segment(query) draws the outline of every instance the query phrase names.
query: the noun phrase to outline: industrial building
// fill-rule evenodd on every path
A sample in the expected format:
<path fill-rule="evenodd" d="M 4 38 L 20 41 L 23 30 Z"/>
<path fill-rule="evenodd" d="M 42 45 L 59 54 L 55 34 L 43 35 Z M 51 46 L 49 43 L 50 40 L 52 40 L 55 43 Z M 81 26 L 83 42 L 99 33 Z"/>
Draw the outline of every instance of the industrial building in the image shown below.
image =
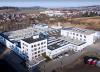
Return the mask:
<path fill-rule="evenodd" d="M 24 54 L 25 55 L 27 56 L 28 61 L 30 64 L 34 64 L 34 62 L 38 62 L 37 63 L 42 61 L 46 59 L 41 55 L 46 52 L 47 46 L 47 39 L 43 37 L 38 34 L 36 35 L 32 36 L 34 37 L 26 38 L 21 40 L 21 50 Z"/>
<path fill-rule="evenodd" d="M 5 45 L 9 48 L 11 49 L 20 56 L 24 59 L 27 60 L 29 68 L 30 67 L 32 67 L 36 65 L 45 60 L 45 59 L 42 55 L 43 53 L 47 53 L 45 54 L 52 59 L 65 53 L 69 51 L 67 50 L 72 50 L 76 52 L 83 50 L 86 46 L 93 44 L 95 41 L 95 34 L 96 32 L 92 30 L 83 29 L 77 28 L 71 28 L 73 27 L 68 28 L 64 28 L 56 29 L 49 27 L 45 24 L 41 25 L 43 24 L 39 24 L 35 25 L 34 23 L 33 27 L 28 27 L 28 28 L 15 31 L 5 32 L 0 34 L 0 42 Z"/>
<path fill-rule="evenodd" d="M 76 52 L 83 50 L 86 46 L 93 44 L 95 41 L 95 34 L 96 32 L 92 30 L 83 29 L 70 27 L 71 28 L 62 28 L 61 31 L 61 37 L 58 37 L 57 39 L 53 37 L 52 36 L 49 40 L 48 38 L 48 48 L 46 52 L 46 53 L 50 58 L 54 58 L 63 54 L 64 53 L 68 52 L 68 50 L 72 50 Z"/>

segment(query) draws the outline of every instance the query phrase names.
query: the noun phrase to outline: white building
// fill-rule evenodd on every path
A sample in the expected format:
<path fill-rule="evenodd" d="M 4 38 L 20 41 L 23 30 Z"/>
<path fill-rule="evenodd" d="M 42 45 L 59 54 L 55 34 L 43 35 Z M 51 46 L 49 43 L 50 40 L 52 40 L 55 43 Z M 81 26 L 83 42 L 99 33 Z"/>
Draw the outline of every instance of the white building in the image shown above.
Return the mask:
<path fill-rule="evenodd" d="M 95 33 L 97 33 L 93 30 L 83 29 L 78 28 L 74 28 L 70 27 L 72 28 L 63 28 L 61 31 L 61 35 L 73 38 L 73 39 L 77 39 L 82 41 L 87 42 L 88 45 L 94 44 L 92 43 L 95 42 Z"/>
<path fill-rule="evenodd" d="M 34 59 L 39 58 L 41 56 L 42 56 L 43 53 L 46 52 L 47 46 L 47 39 L 39 37 L 39 35 L 35 36 L 34 36 L 30 38 L 28 38 L 21 40 L 21 48 L 22 52 L 26 54 L 28 56 L 28 60 L 31 61 L 33 60 L 34 62 Z"/>
<path fill-rule="evenodd" d="M 69 37 L 64 37 L 62 36 L 58 38 L 53 38 L 55 37 L 48 39 L 48 47 L 46 53 L 46 55 L 50 57 L 51 59 L 56 57 L 67 52 L 69 51 L 67 50 L 72 50 L 76 52 L 83 50 L 81 49 L 83 48 L 87 45 L 84 43 L 87 43 L 76 39 L 73 39 Z"/>
<path fill-rule="evenodd" d="M 60 11 L 48 10 L 50 11 L 44 11 L 39 13 L 41 14 L 45 14 L 49 16 L 61 16 L 65 14 Z"/>
<path fill-rule="evenodd" d="M 30 67 L 34 66 L 38 64 L 45 59 L 42 57 L 42 53 L 46 52 L 47 46 L 47 39 L 42 37 L 43 36 L 38 36 L 41 34 L 37 32 L 33 27 L 29 27 L 29 28 L 19 30 L 8 32 L 1 33 L 0 38 L 0 42 L 5 45 L 16 53 L 24 59 L 28 61 L 29 67 Z"/>
<path fill-rule="evenodd" d="M 7 32 L 2 33 L 2 35 L 0 35 L 0 42 L 2 43 L 15 52 L 20 56 L 26 60 L 28 61 L 28 66 L 31 67 L 38 64 L 45 59 L 42 56 L 43 53 L 47 53 L 45 54 L 51 58 L 51 59 L 56 57 L 68 51 L 69 50 L 74 50 L 76 52 L 83 50 L 84 47 L 85 49 L 85 47 L 94 43 L 96 38 L 94 37 L 99 34 L 94 33 L 96 32 L 92 30 L 91 30 L 76 28 L 62 28 L 58 29 L 50 28 L 46 25 L 45 24 L 41 25 L 40 24 L 38 25 L 34 25 L 34 27 L 30 27 L 25 29 L 15 31 Z"/>
<path fill-rule="evenodd" d="M 63 28 L 61 31 L 61 33 L 62 37 L 58 38 L 57 39 L 53 37 L 53 38 L 48 39 L 48 47 L 46 52 L 47 56 L 51 57 L 49 58 L 54 58 L 68 51 L 68 50 L 72 50 L 76 52 L 83 50 L 86 46 L 93 44 L 95 41 L 95 31 L 91 30 L 76 28 Z"/>
<path fill-rule="evenodd" d="M 41 55 L 46 52 L 47 46 L 47 39 L 42 37 L 39 37 L 39 35 L 34 35 L 34 36 L 29 38 L 23 39 L 21 41 L 21 51 L 27 56 L 27 60 L 30 60 L 28 61 L 32 63 L 33 61 L 33 66 L 35 61 L 36 65 L 38 63 L 46 59 Z"/>

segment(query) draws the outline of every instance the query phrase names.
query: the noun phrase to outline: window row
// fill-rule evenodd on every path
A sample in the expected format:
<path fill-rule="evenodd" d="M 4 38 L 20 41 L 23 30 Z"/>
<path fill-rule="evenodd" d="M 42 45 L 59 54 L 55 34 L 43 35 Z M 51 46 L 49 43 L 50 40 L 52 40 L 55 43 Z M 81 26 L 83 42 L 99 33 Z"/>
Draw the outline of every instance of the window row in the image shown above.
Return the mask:
<path fill-rule="evenodd" d="M 41 47 L 35 48 L 34 47 L 34 51 L 45 48 L 46 46 L 46 45 Z"/>
<path fill-rule="evenodd" d="M 46 50 L 39 50 L 39 51 L 32 53 L 32 55 L 44 52 Z"/>
<path fill-rule="evenodd" d="M 82 40 L 86 41 L 87 40 L 82 38 L 78 38 L 72 37 L 75 39 Z"/>
<path fill-rule="evenodd" d="M 75 33 L 71 33 L 71 34 L 82 37 L 86 38 L 86 36 L 84 35 L 77 34 Z"/>
<path fill-rule="evenodd" d="M 31 46 L 32 48 L 38 46 L 45 44 L 46 44 L 46 42 L 43 42 L 36 44 L 33 46 L 34 45 Z"/>
<path fill-rule="evenodd" d="M 33 61 L 35 57 L 36 58 L 42 55 L 39 54 L 37 56 L 36 54 L 33 58 L 32 56 Z"/>
<path fill-rule="evenodd" d="M 29 47 L 28 46 L 28 45 L 24 43 L 23 42 L 23 46 Z"/>

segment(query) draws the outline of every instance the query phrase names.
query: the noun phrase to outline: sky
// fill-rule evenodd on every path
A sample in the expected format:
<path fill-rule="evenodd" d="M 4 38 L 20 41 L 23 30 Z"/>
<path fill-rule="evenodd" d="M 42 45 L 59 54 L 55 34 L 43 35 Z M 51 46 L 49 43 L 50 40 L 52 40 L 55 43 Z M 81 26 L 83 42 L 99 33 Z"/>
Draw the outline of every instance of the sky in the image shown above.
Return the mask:
<path fill-rule="evenodd" d="M 30 7 L 35 6 L 48 7 L 73 7 L 86 6 L 96 5 L 100 5 L 100 0 L 0 0 L 0 7 L 4 6 L 8 6 L 21 7 Z"/>

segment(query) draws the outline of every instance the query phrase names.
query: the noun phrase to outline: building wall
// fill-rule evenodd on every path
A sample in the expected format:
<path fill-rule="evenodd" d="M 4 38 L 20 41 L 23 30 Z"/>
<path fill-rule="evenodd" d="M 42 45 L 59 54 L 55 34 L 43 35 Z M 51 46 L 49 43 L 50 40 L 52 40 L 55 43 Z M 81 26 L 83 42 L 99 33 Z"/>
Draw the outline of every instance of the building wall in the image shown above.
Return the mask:
<path fill-rule="evenodd" d="M 87 35 L 86 41 L 88 45 L 90 45 L 94 43 L 95 41 L 95 40 L 94 36 L 95 38 L 94 34 L 89 34 L 91 35 Z"/>
<path fill-rule="evenodd" d="M 95 42 L 95 33 L 88 35 L 80 33 L 77 33 L 65 30 L 61 30 L 61 35 L 68 37 L 66 36 L 73 38 L 73 39 L 77 39 L 88 43 L 89 45 L 94 43 L 92 42 Z"/>
<path fill-rule="evenodd" d="M 31 61 L 41 56 L 42 56 L 42 54 L 46 52 L 47 46 L 47 39 L 43 40 L 29 44 L 21 40 L 21 49 L 27 56 L 30 61 Z"/>
<path fill-rule="evenodd" d="M 51 59 L 56 57 L 61 54 L 68 51 L 69 50 L 75 50 L 76 51 L 77 50 L 77 46 L 76 46 L 72 44 L 67 44 L 69 45 L 66 45 L 62 47 L 58 48 L 54 50 L 47 49 L 46 51 L 46 55 L 50 57 Z"/>
<path fill-rule="evenodd" d="M 96 41 L 98 39 L 100 39 L 100 31 L 96 31 L 95 35 L 96 39 L 95 37 Z"/>
<path fill-rule="evenodd" d="M 13 43 L 2 36 L 0 34 L 0 42 L 6 46 L 8 48 L 12 50 L 17 54 L 24 59 L 26 58 L 26 56 L 22 54 L 24 53 L 22 51 L 21 53 L 21 48 L 17 46 Z"/>

